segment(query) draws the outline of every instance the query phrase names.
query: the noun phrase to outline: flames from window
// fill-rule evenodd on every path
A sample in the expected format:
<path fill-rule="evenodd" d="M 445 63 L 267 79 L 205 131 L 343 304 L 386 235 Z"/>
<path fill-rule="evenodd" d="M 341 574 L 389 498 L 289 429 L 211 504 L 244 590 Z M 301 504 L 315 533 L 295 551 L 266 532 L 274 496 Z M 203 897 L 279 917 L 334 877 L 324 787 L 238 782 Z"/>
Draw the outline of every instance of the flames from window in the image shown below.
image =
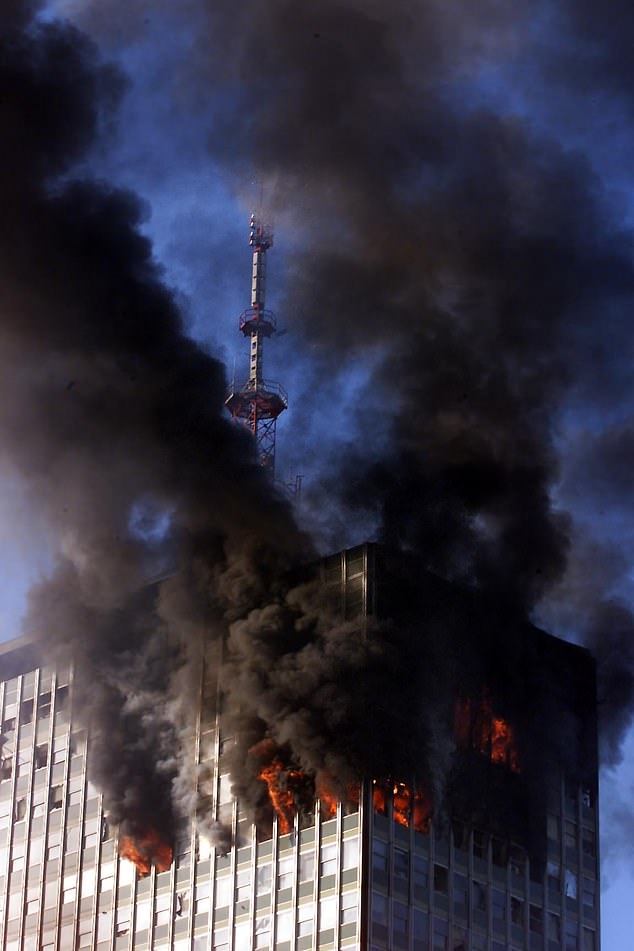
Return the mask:
<path fill-rule="evenodd" d="M 286 834 L 291 831 L 297 812 L 310 813 L 316 798 L 320 802 L 322 817 L 326 819 L 336 816 L 339 802 L 345 799 L 347 803 L 358 806 L 360 795 L 360 785 L 354 782 L 346 787 L 343 796 L 339 786 L 333 777 L 325 770 L 319 770 L 314 779 L 290 761 L 287 751 L 270 739 L 266 739 L 252 747 L 250 752 L 260 763 L 257 774 L 259 779 L 266 784 L 269 801 L 278 820 L 278 829 L 281 834 Z"/>
<path fill-rule="evenodd" d="M 432 815 L 432 802 L 423 790 L 402 781 L 385 781 L 373 780 L 372 789 L 373 806 L 376 813 L 388 815 L 390 801 L 392 808 L 392 817 L 396 823 L 406 828 L 413 827 L 415 831 L 425 833 L 429 831 Z"/>
<path fill-rule="evenodd" d="M 457 701 L 455 709 L 454 728 L 456 742 L 459 747 L 476 749 L 494 763 L 503 765 L 515 773 L 520 773 L 519 759 L 512 728 L 510 724 L 502 718 L 494 715 L 490 697 L 484 689 L 478 703 L 469 698 L 462 698 Z"/>
<path fill-rule="evenodd" d="M 150 828 L 140 830 L 136 836 L 122 836 L 119 843 L 119 855 L 135 864 L 139 876 L 143 877 L 149 874 L 153 865 L 158 872 L 167 871 L 171 866 L 173 855 L 172 848 L 163 840 L 158 832 Z"/>

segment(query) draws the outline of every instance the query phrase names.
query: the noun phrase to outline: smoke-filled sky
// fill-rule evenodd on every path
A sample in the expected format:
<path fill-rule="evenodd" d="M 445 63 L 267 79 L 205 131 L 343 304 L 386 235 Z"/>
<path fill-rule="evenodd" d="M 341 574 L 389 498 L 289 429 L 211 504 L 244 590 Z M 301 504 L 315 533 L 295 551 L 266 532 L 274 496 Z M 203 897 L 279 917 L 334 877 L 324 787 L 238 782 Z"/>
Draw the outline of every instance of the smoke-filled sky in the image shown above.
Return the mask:
<path fill-rule="evenodd" d="M 430 568 L 448 577 L 490 589 L 549 628 L 597 650 L 604 721 L 604 828 L 611 880 L 604 912 L 605 949 L 619 948 L 618 927 L 609 923 L 618 890 L 618 841 L 632 841 L 634 817 L 624 806 L 633 776 L 622 760 L 634 702 L 634 641 L 631 534 L 633 213 L 631 186 L 634 12 L 621 0 L 539 0 L 530 6 L 433 0 L 418 4 L 328 0 L 316 7 L 279 0 L 238 5 L 218 0 L 124 4 L 123 0 L 11 0 L 3 12 L 2 189 L 2 361 L 0 386 L 7 618 L 21 613 L 15 592 L 54 569 L 57 588 L 40 587 L 38 611 L 59 631 L 103 624 L 103 642 L 118 650 L 127 597 L 143 579 L 185 559 L 203 603 L 210 571 L 235 580 L 236 600 L 263 583 L 249 575 L 265 540 L 277 565 L 310 548 L 284 507 L 271 498 L 241 439 L 222 420 L 223 372 L 246 374 L 245 346 L 237 332 L 237 314 L 249 301 L 248 213 L 261 199 L 275 223 L 276 245 L 270 255 L 269 301 L 286 333 L 266 346 L 266 373 L 289 390 L 290 407 L 278 426 L 278 474 L 304 474 L 303 527 L 321 551 L 377 537 L 418 551 Z M 182 591 L 166 590 L 160 609 L 167 644 L 175 617 L 182 625 Z M 160 664 L 131 721 L 164 685 Z M 142 605 L 134 618 L 149 624 Z"/>

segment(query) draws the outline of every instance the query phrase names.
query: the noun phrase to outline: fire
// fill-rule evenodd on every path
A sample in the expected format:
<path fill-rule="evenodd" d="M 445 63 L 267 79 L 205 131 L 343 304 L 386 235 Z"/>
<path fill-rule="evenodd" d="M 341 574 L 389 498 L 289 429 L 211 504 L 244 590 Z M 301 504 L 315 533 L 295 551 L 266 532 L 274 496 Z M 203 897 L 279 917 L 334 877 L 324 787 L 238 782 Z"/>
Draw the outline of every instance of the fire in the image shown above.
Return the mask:
<path fill-rule="evenodd" d="M 394 784 L 392 792 L 393 816 L 394 820 L 399 824 L 407 828 L 409 824 L 411 794 L 409 786 L 403 782 Z"/>
<path fill-rule="evenodd" d="M 168 870 L 172 864 L 173 854 L 171 847 L 163 841 L 159 833 L 150 828 L 140 830 L 136 837 L 123 835 L 119 843 L 119 856 L 134 863 L 140 877 L 148 876 L 153 865 L 159 873 Z"/>
<path fill-rule="evenodd" d="M 387 798 L 386 789 L 384 785 L 377 782 L 377 780 L 373 780 L 373 785 L 372 794 L 374 811 L 381 815 L 386 815 L 387 809 Z"/>
<path fill-rule="evenodd" d="M 505 765 L 513 772 L 520 772 L 518 753 L 515 744 L 513 730 L 509 723 L 502 718 L 494 716 L 490 699 L 487 692 L 483 690 L 480 704 L 476 707 L 469 698 L 460 699 L 456 704 L 455 711 L 454 731 L 457 745 L 464 748 L 472 747 L 488 757 L 492 762 Z"/>
<path fill-rule="evenodd" d="M 338 804 L 338 796 L 331 776 L 324 771 L 320 771 L 316 777 L 315 784 L 316 794 L 322 806 L 322 813 L 326 819 L 336 817 Z"/>
<path fill-rule="evenodd" d="M 429 831 L 432 814 L 432 805 L 430 800 L 422 790 L 415 788 L 412 793 L 412 787 L 404 782 L 400 781 L 386 784 L 373 779 L 372 795 L 374 811 L 382 815 L 387 815 L 388 797 L 392 799 L 392 816 L 395 822 L 408 829 L 411 823 L 417 832 L 425 833 Z"/>
<path fill-rule="evenodd" d="M 288 834 L 291 830 L 296 812 L 294 789 L 304 783 L 306 778 L 303 772 L 286 766 L 281 756 L 278 747 L 270 740 L 265 740 L 251 748 L 250 752 L 266 758 L 267 762 L 261 767 L 258 773 L 258 778 L 266 783 L 270 800 L 278 819 L 278 826 L 281 834 Z"/>

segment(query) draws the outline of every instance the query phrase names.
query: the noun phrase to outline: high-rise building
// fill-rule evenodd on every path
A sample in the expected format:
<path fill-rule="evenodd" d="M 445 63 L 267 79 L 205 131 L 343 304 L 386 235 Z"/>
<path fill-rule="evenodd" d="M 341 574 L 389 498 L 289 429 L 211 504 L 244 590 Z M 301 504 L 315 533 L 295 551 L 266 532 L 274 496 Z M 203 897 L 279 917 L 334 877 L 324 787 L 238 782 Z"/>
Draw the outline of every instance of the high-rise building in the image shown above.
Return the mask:
<path fill-rule="evenodd" d="M 274 948 L 278 951 L 503 951 L 599 951 L 597 781 L 593 662 L 586 652 L 532 628 L 525 634 L 542 681 L 528 689 L 548 718 L 557 708 L 570 736 L 581 737 L 576 753 L 558 774 L 549 766 L 538 776 L 524 761 L 523 728 L 497 714 L 495 690 L 461 691 L 452 701 L 457 751 L 449 780 L 448 809 L 431 820 L 408 777 L 366 777 L 359 800 L 325 810 L 319 803 L 293 818 L 288 833 L 277 818 L 268 832 L 251 825 L 233 797 L 223 758 L 232 738 L 223 734 L 222 715 L 201 722 L 192 741 L 193 779 L 204 784 L 213 817 L 233 826 L 233 847 L 216 851 L 197 831 L 195 818 L 180 834 L 170 866 L 141 876 L 132 862 L 119 856 L 118 830 L 109 824 L 100 793 L 90 781 L 90 739 L 73 720 L 73 670 L 40 666 L 33 645 L 22 639 L 3 645 L 0 660 L 1 759 L 0 772 L 0 924 L 4 951 L 173 949 L 177 951 L 245 951 Z M 323 560 L 322 579 L 341 595 L 345 616 L 359 620 L 388 611 L 389 600 L 402 596 L 399 562 L 385 563 L 376 547 L 367 544 Z M 418 579 L 421 599 L 433 598 L 439 611 L 461 612 L 459 596 L 442 582 Z M 544 730 L 544 721 L 537 716 L 535 730 Z"/>

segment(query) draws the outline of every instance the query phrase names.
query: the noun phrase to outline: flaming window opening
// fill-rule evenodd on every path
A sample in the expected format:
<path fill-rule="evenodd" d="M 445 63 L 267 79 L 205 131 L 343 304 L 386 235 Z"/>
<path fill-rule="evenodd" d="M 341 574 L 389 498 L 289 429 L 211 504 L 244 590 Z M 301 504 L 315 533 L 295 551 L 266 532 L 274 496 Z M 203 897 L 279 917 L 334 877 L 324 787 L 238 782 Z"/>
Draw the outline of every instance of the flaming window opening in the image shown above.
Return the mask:
<path fill-rule="evenodd" d="M 477 750 L 489 758 L 491 762 L 505 766 L 514 773 L 520 773 L 519 759 L 512 727 L 507 721 L 494 715 L 490 698 L 486 689 L 483 689 L 480 701 L 477 705 L 471 698 L 460 698 L 455 705 L 454 732 L 457 745 L 463 749 L 470 748 Z"/>
<path fill-rule="evenodd" d="M 122 835 L 119 844 L 119 853 L 120 857 L 132 862 L 136 867 L 139 876 L 144 877 L 149 874 L 153 865 L 159 873 L 168 870 L 171 866 L 173 858 L 173 849 L 161 837 L 157 831 L 148 828 L 142 830 L 135 836 Z"/>
<path fill-rule="evenodd" d="M 372 798 L 374 811 L 379 814 L 388 815 L 388 805 L 391 800 L 392 808 L 392 817 L 395 822 L 408 829 L 411 824 L 416 832 L 429 833 L 432 815 L 432 803 L 425 793 L 421 789 L 414 787 L 413 793 L 410 785 L 402 781 L 392 782 L 378 781 L 374 779 L 372 786 Z"/>

